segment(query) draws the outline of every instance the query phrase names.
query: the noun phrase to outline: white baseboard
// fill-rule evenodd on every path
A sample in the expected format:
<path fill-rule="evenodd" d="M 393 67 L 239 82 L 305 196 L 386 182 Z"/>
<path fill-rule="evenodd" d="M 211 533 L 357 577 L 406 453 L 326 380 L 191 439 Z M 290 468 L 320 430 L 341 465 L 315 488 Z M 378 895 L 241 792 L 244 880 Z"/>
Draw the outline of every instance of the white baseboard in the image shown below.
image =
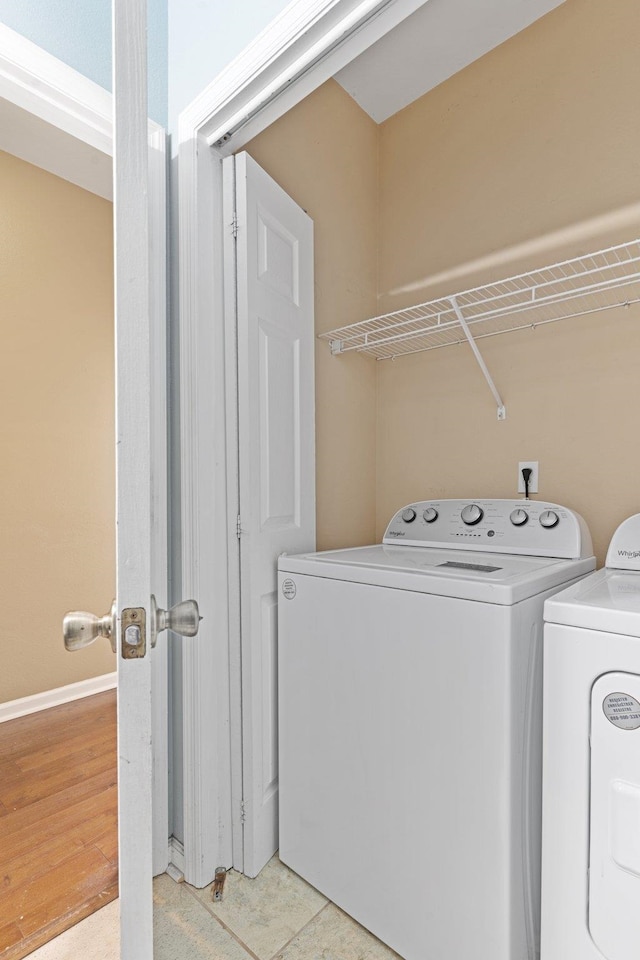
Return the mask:
<path fill-rule="evenodd" d="M 177 882 L 182 882 L 184 878 L 185 859 L 184 854 L 184 845 L 172 835 L 169 839 L 169 865 L 166 872 Z"/>
<path fill-rule="evenodd" d="M 112 689 L 117 686 L 117 673 L 113 672 L 26 697 L 0 704 L 0 723 L 21 717 L 36 712 Z"/>

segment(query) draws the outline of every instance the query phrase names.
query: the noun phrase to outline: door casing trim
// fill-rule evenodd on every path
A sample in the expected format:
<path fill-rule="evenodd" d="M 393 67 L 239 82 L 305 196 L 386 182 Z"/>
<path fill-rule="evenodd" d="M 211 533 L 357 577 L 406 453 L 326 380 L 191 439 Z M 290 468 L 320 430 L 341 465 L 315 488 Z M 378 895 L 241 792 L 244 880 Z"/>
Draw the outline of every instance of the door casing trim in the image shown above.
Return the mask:
<path fill-rule="evenodd" d="M 224 232 L 231 230 L 228 199 L 223 193 L 222 162 L 424 4 L 427 0 L 296 0 L 180 114 L 178 125 L 178 220 L 181 454 L 180 538 L 182 595 L 199 597 L 204 618 L 197 642 L 183 645 L 183 763 L 185 877 L 200 888 L 212 881 L 217 866 L 242 868 L 241 834 L 242 797 L 237 795 L 241 743 L 240 640 L 239 577 L 237 529 L 238 493 L 233 471 L 237 469 L 237 415 L 229 410 L 234 401 L 231 366 L 235 348 L 229 325 L 229 281 L 225 284 Z"/>

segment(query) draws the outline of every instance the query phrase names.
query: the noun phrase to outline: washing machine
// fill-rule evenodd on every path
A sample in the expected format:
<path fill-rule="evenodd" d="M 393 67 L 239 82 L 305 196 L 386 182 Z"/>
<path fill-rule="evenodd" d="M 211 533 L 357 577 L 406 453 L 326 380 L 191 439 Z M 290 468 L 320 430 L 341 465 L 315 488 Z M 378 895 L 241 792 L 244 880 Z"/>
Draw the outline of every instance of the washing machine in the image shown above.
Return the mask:
<path fill-rule="evenodd" d="M 280 859 L 407 960 L 534 960 L 539 954 L 539 918 L 543 603 L 551 594 L 595 568 L 590 536 L 582 519 L 569 509 L 550 503 L 503 500 L 441 500 L 408 504 L 392 518 L 380 545 L 279 558 L 279 739 Z"/>
<path fill-rule="evenodd" d="M 545 606 L 543 835 L 542 905 L 542 960 L 629 960 L 640 955 L 640 513 L 623 522 L 614 535 L 606 558 L 606 567 L 553 597 Z"/>

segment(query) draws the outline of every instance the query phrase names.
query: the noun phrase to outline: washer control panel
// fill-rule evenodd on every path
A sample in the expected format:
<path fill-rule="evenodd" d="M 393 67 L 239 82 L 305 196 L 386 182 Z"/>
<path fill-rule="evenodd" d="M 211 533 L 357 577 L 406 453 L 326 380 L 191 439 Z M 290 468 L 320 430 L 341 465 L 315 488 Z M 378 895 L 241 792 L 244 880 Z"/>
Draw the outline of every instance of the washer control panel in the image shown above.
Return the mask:
<path fill-rule="evenodd" d="M 408 545 L 444 547 L 468 550 L 563 558 L 582 558 L 592 556 L 591 537 L 582 516 L 567 508 L 556 504 L 527 500 L 438 500 L 418 502 L 405 506 L 394 515 L 383 537 L 383 544 L 400 543 Z"/>

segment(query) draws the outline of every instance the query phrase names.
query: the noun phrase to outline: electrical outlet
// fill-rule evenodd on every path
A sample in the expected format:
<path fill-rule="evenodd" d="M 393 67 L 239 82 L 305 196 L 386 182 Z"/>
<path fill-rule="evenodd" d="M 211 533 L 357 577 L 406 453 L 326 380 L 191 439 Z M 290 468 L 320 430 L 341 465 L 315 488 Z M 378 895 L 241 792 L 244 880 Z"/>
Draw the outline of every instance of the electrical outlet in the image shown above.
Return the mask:
<path fill-rule="evenodd" d="M 530 468 L 532 472 L 531 473 L 529 483 L 529 493 L 538 493 L 539 473 L 539 465 L 538 461 L 526 461 L 524 462 L 519 462 L 518 469 L 518 486 L 517 488 L 519 493 L 525 493 L 525 485 L 522 473 L 522 468 Z"/>

